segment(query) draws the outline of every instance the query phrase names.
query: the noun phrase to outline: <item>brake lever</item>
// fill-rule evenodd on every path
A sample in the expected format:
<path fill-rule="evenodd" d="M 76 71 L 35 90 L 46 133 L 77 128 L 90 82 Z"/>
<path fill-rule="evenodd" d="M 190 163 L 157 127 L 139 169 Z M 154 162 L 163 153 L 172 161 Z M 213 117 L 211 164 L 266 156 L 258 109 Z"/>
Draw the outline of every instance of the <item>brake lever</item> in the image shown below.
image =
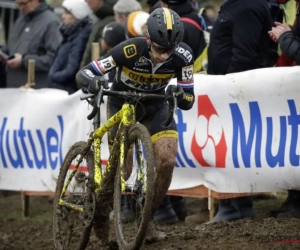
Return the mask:
<path fill-rule="evenodd" d="M 103 98 L 103 87 L 104 86 L 100 85 L 100 89 L 97 96 L 97 107 L 100 108 L 101 102 L 101 101 Z"/>
<path fill-rule="evenodd" d="M 92 98 L 96 95 L 93 94 L 87 94 L 85 95 L 80 97 L 81 102 L 82 101 L 87 99 Z"/>

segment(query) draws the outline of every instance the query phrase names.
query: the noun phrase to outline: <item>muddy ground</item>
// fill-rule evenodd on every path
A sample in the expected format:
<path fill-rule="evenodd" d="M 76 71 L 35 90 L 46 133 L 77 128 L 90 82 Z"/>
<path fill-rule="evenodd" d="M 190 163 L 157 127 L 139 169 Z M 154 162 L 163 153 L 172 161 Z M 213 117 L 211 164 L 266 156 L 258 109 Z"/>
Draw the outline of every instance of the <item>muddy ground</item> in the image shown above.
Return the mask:
<path fill-rule="evenodd" d="M 168 233 L 168 239 L 164 242 L 143 246 L 142 249 L 148 250 L 152 249 L 163 250 L 183 250 L 206 249 L 286 249 L 300 249 L 300 243 L 294 241 L 291 243 L 286 241 L 291 240 L 300 240 L 300 219 L 284 219 L 279 220 L 267 217 L 270 209 L 279 206 L 285 197 L 285 193 L 280 193 L 277 199 L 254 201 L 255 206 L 256 218 L 254 221 L 246 220 L 238 221 L 230 223 L 223 223 L 195 225 L 187 225 L 183 223 L 160 227 Z M 51 219 L 52 212 L 50 204 L 47 197 L 30 197 L 30 216 L 22 219 L 21 197 L 19 193 L 15 193 L 6 197 L 0 196 L 0 250 L 53 250 Z M 203 200 L 199 199 L 186 199 L 190 213 L 197 212 Z M 100 250 L 99 243 L 94 235 L 92 235 L 87 250 L 95 249 Z M 276 241 L 284 241 L 279 244 L 269 244 Z"/>

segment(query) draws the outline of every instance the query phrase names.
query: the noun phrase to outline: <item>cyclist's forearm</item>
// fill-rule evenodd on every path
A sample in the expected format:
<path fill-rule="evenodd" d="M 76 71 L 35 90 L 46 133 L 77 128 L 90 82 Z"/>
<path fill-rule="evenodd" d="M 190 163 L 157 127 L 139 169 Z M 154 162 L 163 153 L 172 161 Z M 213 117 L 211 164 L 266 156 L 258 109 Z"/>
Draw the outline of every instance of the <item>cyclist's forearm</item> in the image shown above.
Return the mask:
<path fill-rule="evenodd" d="M 93 66 L 92 63 L 90 63 L 84 67 L 76 74 L 76 78 L 77 86 L 82 88 L 85 87 L 85 88 L 89 86 L 90 82 L 91 83 L 95 76 L 101 76 L 103 75 L 99 74 Z"/>

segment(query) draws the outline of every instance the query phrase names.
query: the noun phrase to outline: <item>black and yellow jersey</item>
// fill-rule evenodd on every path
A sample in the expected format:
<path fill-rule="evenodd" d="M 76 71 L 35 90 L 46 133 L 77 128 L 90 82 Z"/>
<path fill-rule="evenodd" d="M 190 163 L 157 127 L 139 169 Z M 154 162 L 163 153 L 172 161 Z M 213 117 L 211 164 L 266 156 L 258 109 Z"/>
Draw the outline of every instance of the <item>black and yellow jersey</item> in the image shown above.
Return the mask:
<path fill-rule="evenodd" d="M 188 109 L 192 107 L 194 100 L 194 90 L 193 67 L 194 60 L 192 51 L 189 46 L 184 43 L 180 43 L 176 46 L 174 51 L 165 62 L 153 65 L 150 59 L 149 46 L 144 37 L 130 39 L 116 46 L 104 56 L 84 67 L 81 71 L 89 78 L 93 75 L 103 75 L 116 68 L 116 75 L 112 87 L 115 90 L 125 90 L 123 91 L 134 90 L 144 92 L 153 92 L 157 93 L 163 91 L 173 77 L 177 77 L 177 84 L 182 87 L 185 93 L 183 101 L 178 104 L 179 108 Z"/>

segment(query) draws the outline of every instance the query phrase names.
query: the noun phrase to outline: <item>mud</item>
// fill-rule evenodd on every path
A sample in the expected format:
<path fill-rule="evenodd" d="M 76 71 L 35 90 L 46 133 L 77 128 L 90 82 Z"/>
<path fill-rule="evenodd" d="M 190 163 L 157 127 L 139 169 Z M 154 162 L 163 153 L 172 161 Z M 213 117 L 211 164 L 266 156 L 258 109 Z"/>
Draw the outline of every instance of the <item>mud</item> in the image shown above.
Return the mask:
<path fill-rule="evenodd" d="M 164 242 L 148 245 L 144 245 L 141 249 L 148 250 L 152 249 L 177 250 L 214 249 L 300 249 L 300 244 L 294 240 L 300 240 L 300 219 L 282 219 L 268 218 L 268 211 L 277 206 L 282 202 L 284 195 L 281 195 L 278 199 L 272 200 L 254 201 L 257 218 L 253 221 L 247 220 L 243 220 L 230 223 L 223 222 L 221 223 L 196 225 L 187 225 L 183 223 L 159 227 L 167 232 L 168 238 Z M 52 206 L 47 197 L 30 197 L 30 215 L 26 218 L 22 218 L 21 195 L 17 192 L 5 197 L 0 194 L 0 250 L 50 250 L 54 249 L 52 238 L 52 224 L 51 220 L 52 210 Z M 107 249 L 101 247 L 94 233 L 91 236 L 87 250 L 98 250 Z M 201 199 L 187 199 L 188 208 L 192 212 L 197 211 L 201 203 Z M 271 242 L 281 242 L 276 244 Z M 293 242 L 286 242 L 293 240 Z"/>

